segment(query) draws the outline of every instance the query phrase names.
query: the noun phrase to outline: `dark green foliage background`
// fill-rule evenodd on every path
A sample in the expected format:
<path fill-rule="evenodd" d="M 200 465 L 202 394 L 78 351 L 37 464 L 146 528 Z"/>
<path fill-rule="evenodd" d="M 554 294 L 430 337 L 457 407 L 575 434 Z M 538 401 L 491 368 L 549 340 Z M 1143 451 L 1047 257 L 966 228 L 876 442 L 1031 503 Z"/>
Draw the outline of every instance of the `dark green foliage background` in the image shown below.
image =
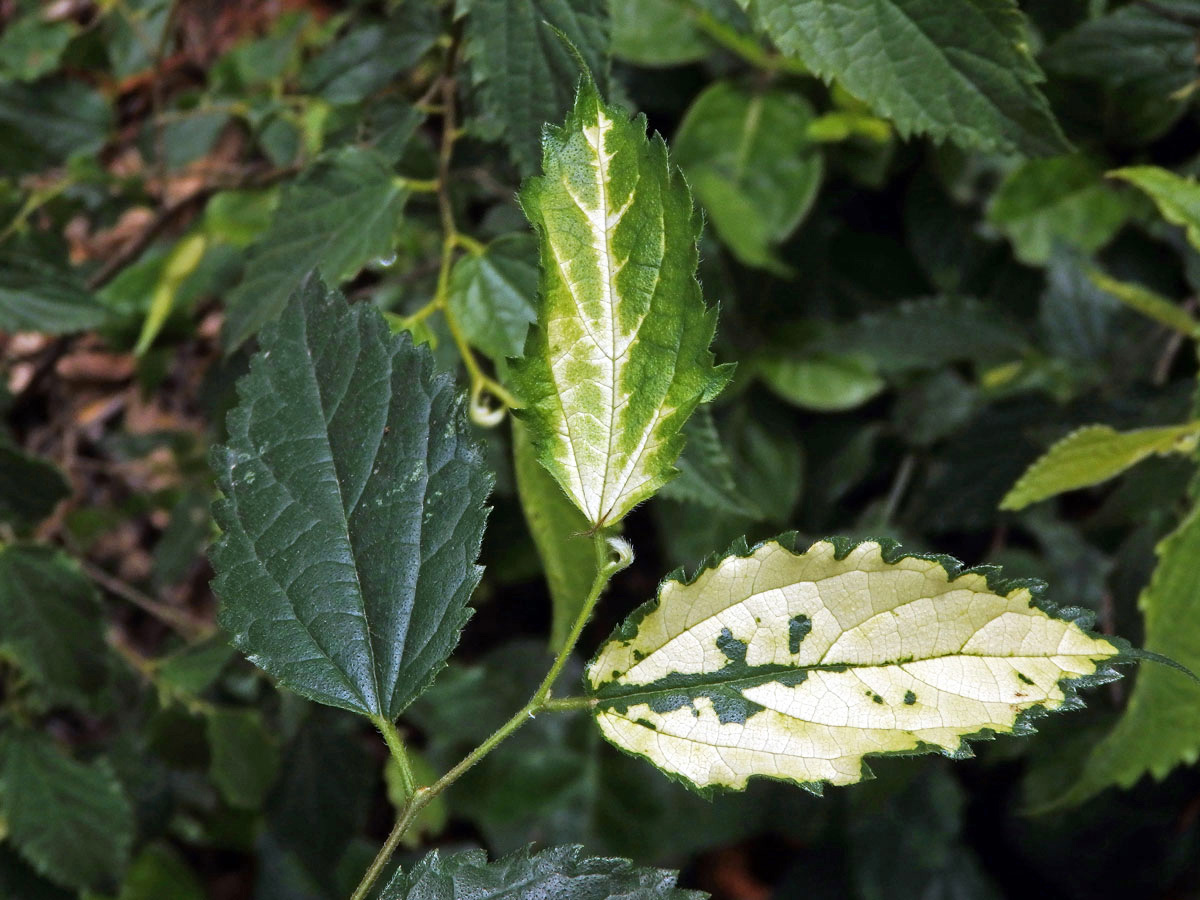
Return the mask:
<path fill-rule="evenodd" d="M 538 125 L 561 120 L 573 93 L 576 63 L 543 19 L 573 39 L 609 98 L 645 115 L 678 154 L 710 223 L 700 243 L 704 299 L 721 305 L 715 357 L 740 366 L 729 389 L 689 425 L 681 476 L 624 522 L 638 560 L 615 580 L 580 645 L 585 657 L 670 569 L 694 567 L 742 535 L 885 537 L 1048 582 L 1051 601 L 1093 610 L 1101 627 L 1142 643 L 1138 596 L 1155 566 L 1154 546 L 1182 520 L 1193 468 L 1187 457 L 1152 458 L 1116 482 L 1006 513 L 997 504 L 1030 462 L 1074 427 L 1099 421 L 1123 429 L 1187 421 L 1198 374 L 1193 348 L 1098 288 L 1087 276 L 1095 268 L 1194 310 L 1200 287 L 1200 256 L 1138 191 L 1103 174 L 1129 164 L 1200 173 L 1200 113 L 1193 99 L 1200 4 L 1026 0 L 956 0 L 945 3 L 943 22 L 892 32 L 896 12 L 937 4 L 818 0 L 502 0 L 257 4 L 154 0 L 73 4 L 55 19 L 34 2 L 0 5 L 0 343 L 12 391 L 0 391 L 0 851 L 0 898 L 336 900 L 348 896 L 391 826 L 383 746 L 368 721 L 279 690 L 212 630 L 208 449 L 229 439 L 224 423 L 257 337 L 310 270 L 430 343 L 439 370 L 464 375 L 445 317 L 405 320 L 435 293 L 443 224 L 434 192 L 445 107 L 437 79 L 451 72 L 459 127 L 446 193 L 465 242 L 449 283 L 450 306 L 485 370 L 502 383 L 533 313 L 536 256 L 514 196 L 536 165 Z M 709 803 L 607 746 L 582 714 L 540 715 L 451 789 L 398 859 L 408 869 L 425 854 L 582 844 L 587 853 L 682 870 L 681 886 L 732 899 L 1200 897 L 1200 770 L 1188 765 L 1070 807 L 1043 809 L 1078 782 L 1089 752 L 1122 716 L 1130 681 L 1087 693 L 1088 709 L 1038 721 L 1040 736 L 975 744 L 976 759 L 881 759 L 873 782 L 816 796 L 765 781 Z M 508 422 L 477 433 L 496 478 L 475 610 L 450 665 L 399 720 L 425 771 L 443 772 L 522 705 L 547 669 L 552 600 L 516 493 Z M 120 388 L 186 411 L 179 425 L 139 432 L 118 415 L 65 444 L 74 386 L 56 363 L 87 344 L 129 362 Z M 130 584 L 105 578 L 101 536 L 132 524 L 153 564 Z M 111 471 L 167 456 L 175 476 L 152 487 L 110 489 Z M 116 250 L 72 235 L 112 231 L 135 206 L 150 216 Z M 877 67 L 877 40 L 911 61 L 912 82 Z M 976 61 L 955 67 L 912 36 L 922 30 Z M 861 42 L 862 6 L 884 11 Z M 713 118 L 687 123 L 694 102 L 718 84 L 701 111 Z M 24 357 L 16 331 L 48 336 Z M 576 686 L 584 658 L 569 665 L 562 690 Z M 834 47 L 832 22 L 861 56 Z M 1181 618 L 1180 634 L 1200 635 L 1200 618 Z M 739 102 L 772 104 L 739 119 Z M 477 857 L 447 864 L 468 877 Z"/>

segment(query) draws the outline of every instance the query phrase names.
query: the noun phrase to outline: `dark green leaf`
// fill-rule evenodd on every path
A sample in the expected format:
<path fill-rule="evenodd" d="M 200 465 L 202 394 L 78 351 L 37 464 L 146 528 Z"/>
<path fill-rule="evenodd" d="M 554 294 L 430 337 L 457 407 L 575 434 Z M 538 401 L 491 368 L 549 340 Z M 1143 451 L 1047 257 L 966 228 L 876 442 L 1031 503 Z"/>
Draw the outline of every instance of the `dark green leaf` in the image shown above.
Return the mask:
<path fill-rule="evenodd" d="M 93 588 L 68 557 L 48 547 L 9 545 L 0 550 L 0 656 L 13 660 L 26 677 L 39 686 L 51 700 L 87 706 L 105 683 L 107 670 L 100 602 Z"/>
<path fill-rule="evenodd" d="M 607 3 L 597 0 L 468 0 L 464 35 L 466 53 L 485 111 L 502 125 L 505 140 L 519 169 L 526 175 L 535 171 L 541 159 L 540 140 L 543 123 L 561 121 L 571 106 L 580 72 L 576 60 L 552 28 L 562 31 L 579 51 L 604 94 L 607 88 L 609 29 Z"/>
<path fill-rule="evenodd" d="M 938 140 L 949 138 L 962 146 L 990 151 L 1044 155 L 1063 151 L 1067 145 L 1038 86 L 1043 77 L 1030 53 L 1025 20 L 1012 0 L 807 0 L 742 0 L 782 50 L 796 55 L 815 73 L 838 84 L 893 121 L 902 135 L 925 133 Z"/>
<path fill-rule="evenodd" d="M 69 270 L 43 263 L 31 256 L 0 253 L 0 331 L 33 331 L 51 334 L 62 334 L 98 328 L 109 319 L 109 313 Z"/>
<path fill-rule="evenodd" d="M 844 328 L 832 344 L 840 350 L 867 354 L 881 373 L 888 374 L 937 367 L 949 362 L 968 361 L 979 363 L 1010 360 L 1025 353 L 1026 342 L 1019 329 L 1002 314 L 974 300 L 952 297 L 938 297 L 904 302 L 890 310 L 866 315 Z"/>
<path fill-rule="evenodd" d="M 0 800 L 13 846 L 44 876 L 64 886 L 82 890 L 110 886 L 119 878 L 127 863 L 134 834 L 134 821 L 129 803 L 108 766 L 103 761 L 87 765 L 70 758 L 45 737 L 31 732 L 9 732 L 0 748 L 3 752 L 0 780 L 3 789 Z"/>
<path fill-rule="evenodd" d="M 489 864 L 485 850 L 466 851 L 443 858 L 435 849 L 409 871 L 399 871 L 383 892 L 381 900 L 487 900 L 503 898 L 554 898 L 558 900 L 656 900 L 700 900 L 705 894 L 676 888 L 676 874 L 665 870 L 636 868 L 627 860 L 584 856 L 582 846 L 565 846 L 548 849 L 534 855 L 529 848 Z"/>
<path fill-rule="evenodd" d="M 111 122 L 111 114 L 108 103 L 100 93 L 77 81 L 48 79 L 33 83 L 0 84 L 0 156 L 4 161 L 4 174 L 23 174 L 60 163 L 73 156 L 83 156 L 96 152 L 104 144 Z"/>
<path fill-rule="evenodd" d="M 128 873 L 117 900 L 166 900 L 205 900 L 206 893 L 193 871 L 180 857 L 178 853 L 165 844 L 150 845 L 131 862 Z"/>
<path fill-rule="evenodd" d="M 368 260 L 390 253 L 394 232 L 408 192 L 392 174 L 383 156 L 373 151 L 348 146 L 313 166 L 285 191 L 270 229 L 252 251 L 243 280 L 229 295 L 224 340 L 227 349 L 233 350 L 279 313 L 302 278 L 315 267 L 331 285 L 353 276 Z"/>
<path fill-rule="evenodd" d="M 58 503 L 71 494 L 70 485 L 60 470 L 49 461 L 24 453 L 0 435 L 0 521 L 28 525 L 36 523 L 50 514 Z"/>
<path fill-rule="evenodd" d="M 207 734 L 210 750 L 210 776 L 228 803 L 236 807 L 252 809 L 260 808 L 276 777 L 279 764 L 279 751 L 273 735 L 265 729 L 261 716 L 255 711 L 216 708 L 207 714 L 206 719 Z"/>
<path fill-rule="evenodd" d="M 315 93 L 331 103 L 354 103 L 383 87 L 400 72 L 411 67 L 432 45 L 437 36 L 438 23 L 435 8 L 421 0 L 410 0 L 391 12 L 387 21 L 381 24 L 370 24 L 348 31 L 306 65 L 301 78 L 301 86 L 306 92 Z"/>
<path fill-rule="evenodd" d="M 394 718 L 427 686 L 450 653 L 467 618 L 466 603 L 482 572 L 475 564 L 487 513 L 484 504 L 492 480 L 468 431 L 461 400 L 450 378 L 436 373 L 428 349 L 413 347 L 407 335 L 392 336 L 378 310 L 364 304 L 351 307 L 313 278 L 298 290 L 280 320 L 265 334 L 248 376 L 239 384 L 240 404 L 229 416 L 229 444 L 214 451 L 213 462 L 224 497 L 214 509 L 224 533 L 213 554 L 216 593 L 223 599 L 221 621 L 238 647 L 283 684 L 315 700 L 376 717 Z"/>

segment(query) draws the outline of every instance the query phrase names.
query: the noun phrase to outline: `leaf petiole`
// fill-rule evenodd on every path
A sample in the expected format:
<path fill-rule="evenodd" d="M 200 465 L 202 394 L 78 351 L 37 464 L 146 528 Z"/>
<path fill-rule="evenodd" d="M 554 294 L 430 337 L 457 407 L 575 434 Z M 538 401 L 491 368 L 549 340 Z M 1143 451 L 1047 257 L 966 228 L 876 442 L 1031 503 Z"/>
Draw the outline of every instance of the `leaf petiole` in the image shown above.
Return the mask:
<path fill-rule="evenodd" d="M 619 538 L 608 538 L 599 530 L 592 536 L 597 558 L 597 574 L 570 632 L 546 676 L 527 703 L 486 739 L 432 785 L 411 790 L 390 834 L 350 899 L 364 900 L 407 831 L 429 803 L 539 712 L 550 710 L 560 711 L 583 708 L 591 704 L 590 698 L 572 697 L 556 700 L 551 698 L 551 690 L 566 664 L 599 599 L 612 577 L 632 563 L 633 553 L 629 543 Z M 404 756 L 403 745 L 392 723 L 380 719 L 375 723 L 383 733 L 398 762 Z M 413 783 L 410 770 L 406 776 L 406 785 Z M 395 738 L 395 748 L 389 736 L 389 731 Z M 407 764 L 406 756 L 401 766 L 402 772 Z"/>

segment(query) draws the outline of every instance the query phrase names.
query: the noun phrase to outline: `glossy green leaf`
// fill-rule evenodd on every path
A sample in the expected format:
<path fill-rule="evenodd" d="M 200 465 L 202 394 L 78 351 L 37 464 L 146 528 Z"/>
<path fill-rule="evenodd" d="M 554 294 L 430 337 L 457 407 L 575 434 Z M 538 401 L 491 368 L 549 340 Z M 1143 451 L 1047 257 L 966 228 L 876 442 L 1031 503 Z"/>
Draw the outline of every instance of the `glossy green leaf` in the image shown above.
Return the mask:
<path fill-rule="evenodd" d="M 721 239 L 741 261 L 751 265 L 780 268 L 772 253 L 772 247 L 790 235 L 812 206 L 822 179 L 823 161 L 819 145 L 812 143 L 806 133 L 815 115 L 810 104 L 798 94 L 779 90 L 752 92 L 729 82 L 716 82 L 699 95 L 688 109 L 672 143 L 675 161 L 682 169 Z"/>
<path fill-rule="evenodd" d="M 23 452 L 0 434 L 0 521 L 21 525 L 32 525 L 49 515 L 58 503 L 70 495 L 71 487 L 62 472 L 49 461 Z"/>
<path fill-rule="evenodd" d="M 278 323 L 265 334 L 249 375 L 239 384 L 240 405 L 229 415 L 229 442 L 212 456 L 223 497 L 213 511 L 223 534 L 212 557 L 217 576 L 212 586 L 223 601 L 220 620 L 238 647 L 283 684 L 315 700 L 376 717 L 395 718 L 430 682 L 453 648 L 468 614 L 466 603 L 482 572 L 475 564 L 486 517 L 484 503 L 492 482 L 466 423 L 461 399 L 449 377 L 437 374 L 427 348 L 414 348 L 407 336 L 392 336 L 378 311 L 369 305 L 349 305 L 313 278 L 298 290 Z"/>
<path fill-rule="evenodd" d="M 1018 258 L 1031 265 L 1047 264 L 1056 244 L 1060 242 L 1086 253 L 1094 252 L 1111 240 L 1130 213 L 1128 200 L 1104 182 L 1101 168 L 1085 157 L 1073 155 L 1028 161 L 1016 169 L 1003 181 L 993 197 L 987 213 L 988 219 L 1008 237 Z"/>
<path fill-rule="evenodd" d="M 473 81 L 477 85 L 486 112 L 499 123 L 511 154 L 522 174 L 536 172 L 543 123 L 560 121 L 571 108 L 573 88 L 579 75 L 579 63 L 553 29 L 563 32 L 603 87 L 608 69 L 609 35 L 608 3 L 597 0 L 467 0 L 464 31 L 465 51 Z"/>
<path fill-rule="evenodd" d="M 46 264 L 27 254 L 0 253 L 0 331 L 32 331 L 58 335 L 98 328 L 109 320 L 110 314 L 72 273 L 62 267 Z"/>
<path fill-rule="evenodd" d="M 682 426 L 698 404 L 715 396 L 729 379 L 730 367 L 714 367 L 710 350 L 717 310 L 706 308 L 695 275 L 700 222 L 681 174 L 669 164 L 663 139 L 646 140 L 644 117 L 631 121 L 622 110 L 604 104 L 590 80 L 584 79 L 566 124 L 546 130 L 542 176 L 528 180 L 520 195 L 523 208 L 539 233 L 542 265 L 538 323 L 531 331 L 524 359 L 512 365 L 514 386 L 526 407 L 521 409 L 539 458 L 593 526 L 612 525 L 674 475 L 673 465 L 682 448 Z"/>
<path fill-rule="evenodd" d="M 497 362 L 521 355 L 529 326 L 536 318 L 534 306 L 538 286 L 537 250 L 532 241 L 523 234 L 501 237 L 488 245 L 483 252 L 467 254 L 456 263 L 451 273 L 447 304 L 469 342 Z"/>
<path fill-rule="evenodd" d="M 9 730 L 0 743 L 0 807 L 7 822 L 10 842 L 38 872 L 58 884 L 78 890 L 111 886 L 119 879 L 127 863 L 134 836 L 134 819 L 130 804 L 109 767 L 101 761 L 86 765 L 65 755 L 51 740 L 34 732 Z"/>
<path fill-rule="evenodd" d="M 1051 805 L 1076 805 L 1110 786 L 1131 787 L 1147 773 L 1160 780 L 1177 766 L 1200 761 L 1200 686 L 1186 675 L 1167 666 L 1141 666 L 1123 715 L 1111 733 L 1092 748 L 1078 781 Z M 1145 618 L 1145 649 L 1164 656 L 1194 671 L 1200 671 L 1200 565 L 1200 506 L 1156 548 L 1158 566 L 1138 602 Z"/>
<path fill-rule="evenodd" d="M 1038 85 L 1043 77 L 1032 57 L 1026 23 L 1014 0 L 831 0 L 739 0 L 784 52 L 794 54 L 817 75 L 836 82 L 894 123 L 902 136 L 926 133 L 938 141 L 948 138 L 965 147 L 989 151 L 1043 155 L 1061 152 L 1067 144 Z"/>
<path fill-rule="evenodd" d="M 242 282 L 227 296 L 227 317 L 223 338 L 226 348 L 232 351 L 278 314 L 306 274 L 316 268 L 324 279 L 334 285 L 356 274 L 369 260 L 391 253 L 395 229 L 409 192 L 393 175 L 385 159 L 374 151 L 350 146 L 315 164 L 285 190 L 269 230 L 252 250 Z"/>
<path fill-rule="evenodd" d="M 399 871 L 383 891 L 381 900 L 497 900 L 501 898 L 552 898 L 565 900 L 701 900 L 703 893 L 676 888 L 676 873 L 665 870 L 635 867 L 629 860 L 584 856 L 581 846 L 564 846 L 547 849 L 535 854 L 528 849 L 490 863 L 483 850 L 468 850 L 443 858 L 437 850 L 432 851 L 408 871 Z"/>
<path fill-rule="evenodd" d="M 794 358 L 775 355 L 765 356 L 750 363 L 753 370 L 777 395 L 799 407 L 827 412 L 846 410 L 860 406 L 881 392 L 886 383 L 877 373 L 869 360 L 861 357 L 826 354 L 816 354 Z"/>
<path fill-rule="evenodd" d="M 600 728 L 608 740 L 698 790 L 742 789 L 754 775 L 808 785 L 856 783 L 867 774 L 866 756 L 939 750 L 950 756 L 966 753 L 965 739 L 985 733 L 1027 733 L 1027 713 L 1071 707 L 1071 681 L 1106 679 L 1119 648 L 1038 607 L 1030 586 L 989 581 L 990 573 L 963 571 L 949 558 L 908 556 L 875 543 L 819 542 L 800 554 L 773 540 L 712 562 L 689 581 L 665 580 L 656 599 L 642 606 L 618 629 L 589 666 L 586 681 Z"/>
<path fill-rule="evenodd" d="M 15 544 L 0 548 L 0 658 L 11 660 L 26 678 L 38 686 L 49 700 L 87 707 L 108 680 L 101 605 L 94 588 L 67 555 L 48 547 Z"/>
<path fill-rule="evenodd" d="M 592 542 L 587 533 L 590 529 L 589 523 L 546 470 L 537 460 L 525 426 L 517 420 L 513 424 L 513 457 L 516 485 L 525 519 L 542 563 L 552 605 L 550 645 L 555 651 L 561 647 L 587 595 L 595 576 L 596 557 Z"/>
<path fill-rule="evenodd" d="M 1041 457 L 1030 466 L 1000 503 L 1000 508 L 1016 510 L 1063 492 L 1101 483 L 1120 474 L 1150 456 L 1191 452 L 1195 447 L 1200 431 L 1200 423 L 1189 423 L 1179 426 L 1141 429 L 1127 432 L 1118 432 L 1106 425 L 1094 425 L 1078 429 L 1054 445 Z"/>

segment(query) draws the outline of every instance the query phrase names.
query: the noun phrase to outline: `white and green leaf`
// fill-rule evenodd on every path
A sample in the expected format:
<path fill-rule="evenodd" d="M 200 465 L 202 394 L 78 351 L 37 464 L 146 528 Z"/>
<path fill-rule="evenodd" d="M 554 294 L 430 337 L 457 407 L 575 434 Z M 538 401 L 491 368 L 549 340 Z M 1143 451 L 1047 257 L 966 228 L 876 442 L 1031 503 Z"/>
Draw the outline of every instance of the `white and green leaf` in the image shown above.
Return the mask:
<path fill-rule="evenodd" d="M 705 306 L 695 274 L 700 221 L 681 173 L 668 162 L 666 145 L 659 135 L 647 141 L 644 116 L 631 121 L 622 110 L 604 103 L 590 79 L 584 77 L 565 125 L 545 131 L 543 175 L 528 180 L 519 199 L 539 235 L 542 268 L 537 326 L 531 330 L 524 359 L 513 365 L 513 383 L 526 408 L 521 409 L 539 458 L 594 527 L 612 525 L 671 478 L 684 441 L 681 428 L 698 404 L 715 396 L 727 382 L 732 367 L 714 367 L 710 350 L 717 312 Z"/>
<path fill-rule="evenodd" d="M 1106 425 L 1094 425 L 1080 428 L 1058 442 L 1030 466 L 999 504 L 1001 509 L 1017 510 L 1064 492 L 1098 484 L 1113 478 L 1152 455 L 1162 456 L 1193 451 L 1200 433 L 1200 421 L 1181 425 L 1119 432 Z"/>
<path fill-rule="evenodd" d="M 873 541 L 853 545 L 827 539 L 798 554 L 777 540 L 721 558 L 690 581 L 665 580 L 656 599 L 640 608 L 614 634 L 589 667 L 586 682 L 600 729 L 608 740 L 696 789 L 744 788 L 751 777 L 760 776 L 811 786 L 852 784 L 867 776 L 866 756 L 940 751 L 949 755 L 967 754 L 966 738 L 999 733 L 1028 733 L 1031 712 L 1072 707 L 1072 686 L 1114 678 L 1107 665 L 1121 654 L 1116 643 L 1088 634 L 1079 621 L 1041 608 L 1031 583 L 1000 584 L 983 571 L 962 571 L 947 557 L 907 556 Z"/>

